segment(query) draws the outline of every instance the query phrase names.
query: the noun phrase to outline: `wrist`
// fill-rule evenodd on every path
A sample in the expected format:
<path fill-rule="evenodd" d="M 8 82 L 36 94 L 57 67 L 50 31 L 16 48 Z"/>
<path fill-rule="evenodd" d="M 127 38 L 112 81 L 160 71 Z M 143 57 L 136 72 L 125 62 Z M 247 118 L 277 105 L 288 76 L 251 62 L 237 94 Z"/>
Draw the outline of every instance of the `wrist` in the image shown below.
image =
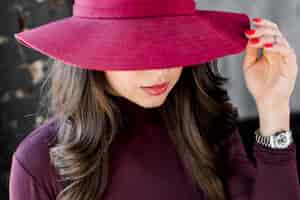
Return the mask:
<path fill-rule="evenodd" d="M 288 103 L 283 103 L 279 105 L 273 105 L 272 107 L 264 105 L 265 104 L 259 104 L 258 103 L 257 108 L 259 119 L 259 124 L 260 130 L 262 135 L 267 136 L 271 135 L 276 132 L 282 130 L 289 130 L 290 128 L 290 108 Z"/>

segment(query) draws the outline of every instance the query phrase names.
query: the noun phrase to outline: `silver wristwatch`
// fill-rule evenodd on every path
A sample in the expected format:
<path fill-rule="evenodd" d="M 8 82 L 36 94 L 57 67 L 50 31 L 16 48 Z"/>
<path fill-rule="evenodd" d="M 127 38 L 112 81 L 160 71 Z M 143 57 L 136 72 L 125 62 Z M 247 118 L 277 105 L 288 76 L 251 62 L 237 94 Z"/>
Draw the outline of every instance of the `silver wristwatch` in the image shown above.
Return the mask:
<path fill-rule="evenodd" d="M 256 142 L 270 148 L 275 149 L 281 149 L 288 148 L 289 145 L 294 142 L 291 130 L 282 130 L 274 133 L 273 135 L 269 136 L 263 136 L 260 134 L 260 130 L 258 127 L 255 132 L 255 138 Z"/>

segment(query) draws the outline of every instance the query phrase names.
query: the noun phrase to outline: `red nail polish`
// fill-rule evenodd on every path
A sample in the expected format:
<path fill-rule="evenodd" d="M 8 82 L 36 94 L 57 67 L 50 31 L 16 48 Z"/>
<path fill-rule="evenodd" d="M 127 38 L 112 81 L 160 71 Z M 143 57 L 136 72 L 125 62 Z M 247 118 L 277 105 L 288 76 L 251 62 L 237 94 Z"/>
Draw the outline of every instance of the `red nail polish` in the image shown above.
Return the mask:
<path fill-rule="evenodd" d="M 251 19 L 255 22 L 261 22 L 262 21 L 261 18 L 258 17 Z"/>
<path fill-rule="evenodd" d="M 269 48 L 273 46 L 273 44 L 271 43 L 266 43 L 265 42 L 264 47 Z"/>
<path fill-rule="evenodd" d="M 251 30 L 247 30 L 244 32 L 248 35 L 252 35 L 257 31 L 253 29 L 249 29 Z"/>
<path fill-rule="evenodd" d="M 259 38 L 254 38 L 250 39 L 250 42 L 253 44 L 259 43 L 260 39 L 259 41 Z"/>

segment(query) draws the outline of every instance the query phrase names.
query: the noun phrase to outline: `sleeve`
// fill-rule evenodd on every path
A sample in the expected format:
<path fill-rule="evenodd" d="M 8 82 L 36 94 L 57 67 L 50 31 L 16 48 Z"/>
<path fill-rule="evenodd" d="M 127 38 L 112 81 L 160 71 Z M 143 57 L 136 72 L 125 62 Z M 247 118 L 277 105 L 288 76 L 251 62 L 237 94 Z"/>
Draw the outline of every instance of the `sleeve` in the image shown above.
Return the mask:
<path fill-rule="evenodd" d="M 223 151 L 225 154 L 226 171 L 225 186 L 228 192 L 230 200 L 263 200 L 267 199 L 278 200 L 286 199 L 293 200 L 300 200 L 300 188 L 298 180 L 296 153 L 296 144 L 292 143 L 287 149 L 270 149 L 254 142 L 252 152 L 254 157 L 254 161 L 249 158 L 244 148 L 238 128 L 237 127 L 231 136 L 225 142 Z"/>
<path fill-rule="evenodd" d="M 9 199 L 12 200 L 51 200 L 50 195 L 48 194 L 46 189 L 40 184 L 36 181 L 36 180 L 20 161 L 19 158 L 18 160 L 14 154 L 12 158 L 12 163 L 11 167 L 9 185 Z"/>

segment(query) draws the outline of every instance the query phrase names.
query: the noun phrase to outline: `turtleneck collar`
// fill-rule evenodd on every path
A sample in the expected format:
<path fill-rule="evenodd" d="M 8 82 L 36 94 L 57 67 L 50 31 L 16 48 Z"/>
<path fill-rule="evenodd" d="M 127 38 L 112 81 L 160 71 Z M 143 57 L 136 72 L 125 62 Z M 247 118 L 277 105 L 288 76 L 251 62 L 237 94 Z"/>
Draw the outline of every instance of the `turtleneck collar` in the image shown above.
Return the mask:
<path fill-rule="evenodd" d="M 160 115 L 159 108 L 145 108 L 129 100 L 124 97 L 119 96 L 115 96 L 115 101 L 119 107 L 122 115 L 122 117 L 126 118 L 127 121 L 131 123 L 155 123 L 160 122 Z"/>

